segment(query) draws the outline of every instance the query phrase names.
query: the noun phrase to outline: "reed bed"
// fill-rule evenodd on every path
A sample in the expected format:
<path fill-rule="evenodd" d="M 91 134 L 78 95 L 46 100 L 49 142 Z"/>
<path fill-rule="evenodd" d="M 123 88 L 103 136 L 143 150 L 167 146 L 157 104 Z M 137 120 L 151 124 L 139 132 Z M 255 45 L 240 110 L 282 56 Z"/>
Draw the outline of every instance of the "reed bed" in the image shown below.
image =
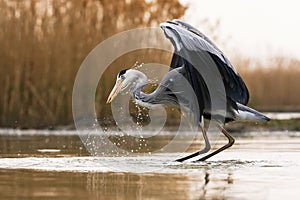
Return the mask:
<path fill-rule="evenodd" d="M 88 53 L 99 43 L 113 34 L 132 28 L 156 25 L 162 21 L 181 17 L 186 9 L 177 0 L 148 2 L 141 0 L 119 1 L 97 0 L 83 0 L 79 1 L 67 0 L 24 0 L 20 1 L 8 0 L 0 0 L 0 76 L 0 89 L 2 93 L 0 100 L 0 126 L 5 127 L 39 128 L 44 127 L 50 128 L 54 126 L 72 123 L 71 100 L 73 84 L 78 68 Z M 109 87 L 114 81 L 107 79 L 102 83 Z M 115 74 L 119 69 L 115 68 L 110 72 Z"/>
<path fill-rule="evenodd" d="M 116 33 L 132 28 L 158 25 L 162 21 L 181 17 L 184 13 L 186 8 L 181 5 L 177 0 L 167 1 L 160 0 L 148 2 L 141 0 L 122 0 L 118 1 L 98 0 L 83 0 L 79 1 L 67 0 L 24 0 L 20 1 L 12 0 L 0 0 L 0 77 L 0 90 L 2 94 L 0 98 L 0 127 L 29 128 L 49 128 L 59 125 L 64 125 L 72 123 L 72 92 L 74 80 L 78 69 L 83 60 L 92 49 L 103 40 Z M 266 64 L 248 59 L 232 59 L 247 84 L 251 94 L 250 105 L 261 110 L 300 110 L 300 93 L 298 88 L 300 75 L 300 61 L 292 58 L 276 57 Z M 96 97 L 96 109 L 100 117 L 110 116 L 110 107 L 103 105 L 114 83 L 117 72 L 125 67 L 131 67 L 136 61 L 140 63 L 155 62 L 167 65 L 170 60 L 170 54 L 149 50 L 143 50 L 125 55 L 116 60 L 106 71 L 99 83 L 99 88 Z"/>
<path fill-rule="evenodd" d="M 277 56 L 271 59 L 267 62 L 252 61 L 249 59 L 243 59 L 245 60 L 238 59 L 234 60 L 234 62 L 238 68 L 238 70 L 245 81 L 248 87 L 250 94 L 250 105 L 263 111 L 300 111 L 300 92 L 299 88 L 300 72 L 300 61 L 294 58 L 290 58 Z"/>

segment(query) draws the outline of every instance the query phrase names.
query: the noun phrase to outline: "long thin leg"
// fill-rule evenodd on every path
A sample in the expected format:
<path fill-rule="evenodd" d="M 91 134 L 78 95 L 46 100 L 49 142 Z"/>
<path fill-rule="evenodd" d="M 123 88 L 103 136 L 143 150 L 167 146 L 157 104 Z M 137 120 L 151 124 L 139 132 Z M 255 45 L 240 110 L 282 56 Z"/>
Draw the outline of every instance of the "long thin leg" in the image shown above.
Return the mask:
<path fill-rule="evenodd" d="M 200 161 L 204 161 L 209 158 L 213 156 L 230 147 L 234 144 L 235 140 L 234 139 L 224 128 L 219 125 L 216 125 L 221 131 L 228 139 L 228 143 L 227 144 L 223 146 L 219 149 L 213 152 L 208 155 L 203 157 L 203 158 L 197 160 L 194 162 Z"/>
<path fill-rule="evenodd" d="M 204 149 L 203 149 L 185 157 L 178 159 L 175 161 L 182 162 L 186 160 L 202 154 L 207 153 L 210 149 L 211 148 L 206 132 L 206 130 L 200 126 L 204 139 L 205 143 L 205 145 Z"/>

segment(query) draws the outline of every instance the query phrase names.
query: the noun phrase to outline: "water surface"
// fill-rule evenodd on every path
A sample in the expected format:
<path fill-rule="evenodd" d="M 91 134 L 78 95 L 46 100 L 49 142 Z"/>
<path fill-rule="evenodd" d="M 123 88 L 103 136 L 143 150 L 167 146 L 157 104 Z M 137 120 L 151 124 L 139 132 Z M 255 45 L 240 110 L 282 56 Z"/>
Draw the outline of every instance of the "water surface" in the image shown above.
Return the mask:
<path fill-rule="evenodd" d="M 72 131 L 58 131 L 54 132 L 42 131 L 30 131 L 0 130 L 0 199 L 23 199 L 27 198 L 58 199 L 81 199 L 85 198 L 94 199 L 284 199 L 297 199 L 300 182 L 300 138 L 298 132 L 263 132 L 259 135 L 255 133 L 244 134 L 235 133 L 236 143 L 232 148 L 204 162 L 196 163 L 189 162 L 183 163 L 169 162 L 170 158 L 176 158 L 176 153 L 164 153 L 149 157 L 91 157 L 76 133 Z M 142 167 L 148 167 L 153 170 L 146 173 L 137 173 Z M 117 165 L 125 165 L 131 166 L 125 171 L 120 170 Z M 190 152 L 198 148 L 196 144 L 191 147 Z M 220 139 L 220 145 L 227 141 Z"/>

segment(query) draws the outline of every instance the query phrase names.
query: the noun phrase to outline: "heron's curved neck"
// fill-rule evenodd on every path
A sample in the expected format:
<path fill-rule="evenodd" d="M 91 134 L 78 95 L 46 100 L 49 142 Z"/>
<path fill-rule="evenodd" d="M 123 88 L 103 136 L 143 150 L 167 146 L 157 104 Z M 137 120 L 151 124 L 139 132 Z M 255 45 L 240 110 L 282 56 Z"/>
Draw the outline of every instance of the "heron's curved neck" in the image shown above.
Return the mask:
<path fill-rule="evenodd" d="M 132 81 L 132 85 L 130 89 L 130 93 L 131 95 L 134 99 L 136 103 L 144 107 L 151 109 L 157 108 L 157 106 L 160 107 L 163 103 L 156 98 L 156 97 L 160 90 L 158 89 L 159 87 L 154 91 L 153 92 L 148 94 L 143 92 L 143 88 L 147 85 L 148 81 L 148 79 L 146 75 L 140 71 L 134 70 L 133 74 L 132 75 L 133 79 L 131 79 Z"/>
<path fill-rule="evenodd" d="M 139 71 L 135 70 L 132 70 L 133 76 L 133 82 L 130 89 L 130 93 L 135 99 L 141 97 L 139 96 L 144 95 L 146 94 L 142 92 L 142 89 L 147 85 L 148 81 L 148 80 L 147 76 L 143 73 Z"/>

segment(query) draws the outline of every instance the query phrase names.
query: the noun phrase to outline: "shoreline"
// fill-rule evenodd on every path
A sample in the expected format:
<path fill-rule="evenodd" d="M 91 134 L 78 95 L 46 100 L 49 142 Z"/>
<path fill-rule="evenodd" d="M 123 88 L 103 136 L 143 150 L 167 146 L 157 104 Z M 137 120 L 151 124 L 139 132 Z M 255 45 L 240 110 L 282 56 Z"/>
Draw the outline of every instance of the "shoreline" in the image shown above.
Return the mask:
<path fill-rule="evenodd" d="M 236 132 L 243 132 L 258 131 L 256 130 L 263 131 L 300 131 L 300 118 L 295 118 L 293 119 L 271 119 L 271 121 L 265 123 L 245 122 L 231 122 L 225 125 L 225 129 L 229 132 L 235 133 Z M 51 131 L 76 130 L 74 123 L 67 125 L 50 126 L 44 127 L 30 128 L 32 127 L 0 127 L 0 129 L 5 129 L 28 130 L 46 130 Z M 110 123 L 107 123 L 107 121 L 99 121 L 99 126 L 106 128 L 104 127 L 112 128 L 116 127 L 113 120 L 109 120 Z M 167 122 L 166 126 L 170 131 L 179 129 L 178 128 L 178 124 L 180 123 L 174 122 L 176 123 L 168 124 Z"/>

